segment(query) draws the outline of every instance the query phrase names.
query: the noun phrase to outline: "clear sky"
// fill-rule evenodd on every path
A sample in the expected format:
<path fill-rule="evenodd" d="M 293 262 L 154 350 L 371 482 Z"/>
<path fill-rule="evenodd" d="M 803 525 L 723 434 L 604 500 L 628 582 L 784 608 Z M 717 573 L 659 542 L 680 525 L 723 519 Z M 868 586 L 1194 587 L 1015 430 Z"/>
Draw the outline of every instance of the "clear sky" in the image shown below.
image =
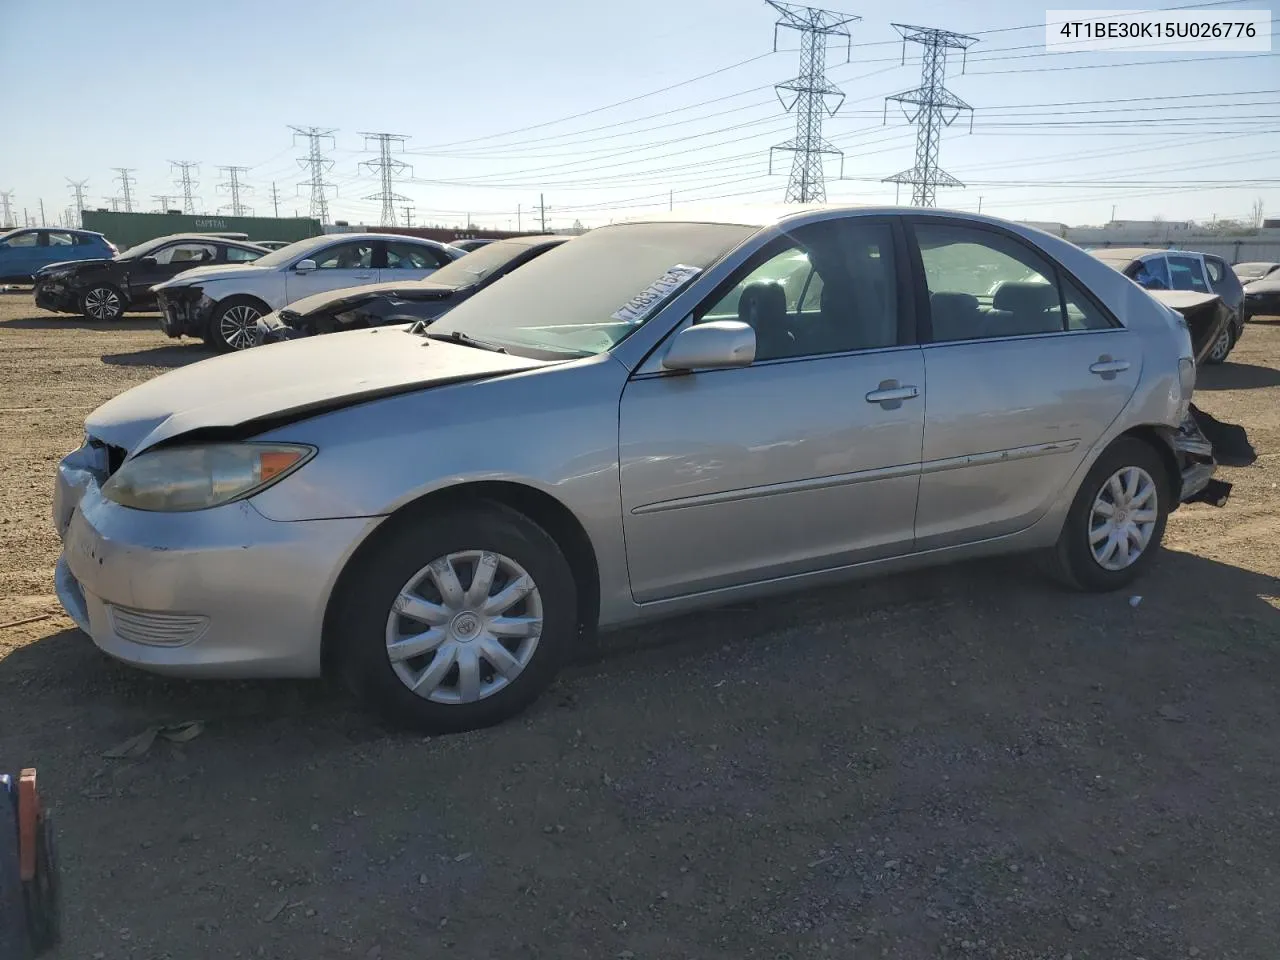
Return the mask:
<path fill-rule="evenodd" d="M 380 212 L 378 176 L 358 164 L 372 158 L 361 132 L 406 134 L 402 159 L 413 166 L 394 187 L 413 208 L 414 222 L 528 228 L 543 194 L 551 227 L 598 224 L 646 210 L 721 197 L 754 202 L 782 200 L 791 155 L 777 154 L 769 175 L 769 147 L 795 133 L 771 86 L 798 71 L 797 35 L 784 29 L 773 54 L 775 12 L 762 0 L 458 0 L 305 0 L 214 0 L 202 4 L 155 0 L 0 0 L 0 187 L 34 215 L 42 197 L 50 222 L 70 203 L 68 179 L 87 180 L 90 207 L 121 191 L 112 167 L 135 168 L 137 209 L 155 209 L 158 195 L 179 196 L 168 161 L 198 160 L 198 212 L 228 205 L 219 165 L 245 165 L 253 211 L 270 216 L 272 183 L 279 189 L 281 216 L 310 207 L 289 125 L 333 127 L 331 217 L 376 224 Z M 970 186 L 940 191 L 939 205 L 1006 216 L 1082 224 L 1122 219 L 1245 217 L 1258 197 L 1270 216 L 1280 216 L 1280 55 L 1044 52 L 1044 27 L 1046 0 L 896 1 L 830 0 L 822 5 L 863 18 L 852 26 L 852 56 L 834 39 L 827 55 L 828 76 L 848 97 L 823 132 L 846 156 L 827 165 L 829 201 L 893 202 L 895 189 L 878 181 L 913 164 L 915 133 L 894 104 L 884 122 L 884 97 L 919 85 L 919 47 L 902 48 L 890 20 L 963 32 L 977 37 L 964 64 L 950 59 L 946 86 L 975 108 L 972 133 L 964 116 L 943 134 L 941 165 Z M 1267 8 L 1277 20 L 1277 0 L 1208 4 L 1216 13 Z M 1080 7 L 1131 9 L 1139 4 L 1091 0 Z"/>

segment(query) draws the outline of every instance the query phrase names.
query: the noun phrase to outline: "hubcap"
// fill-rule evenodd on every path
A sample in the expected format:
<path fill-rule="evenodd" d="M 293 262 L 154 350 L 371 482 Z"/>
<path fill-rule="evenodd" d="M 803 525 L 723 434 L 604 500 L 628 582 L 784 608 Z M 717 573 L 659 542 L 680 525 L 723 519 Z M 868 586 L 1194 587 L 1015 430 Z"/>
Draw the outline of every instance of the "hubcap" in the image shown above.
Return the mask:
<path fill-rule="evenodd" d="M 494 552 L 474 550 L 448 554 L 423 567 L 401 588 L 388 617 L 385 634 L 388 658 L 399 679 L 415 694 L 433 702 L 456 705 L 484 700 L 514 681 L 530 663 L 541 636 L 543 615 L 540 594 L 531 576 L 514 560 Z"/>
<path fill-rule="evenodd" d="M 1231 342 L 1231 332 L 1229 327 L 1224 327 L 1215 341 L 1211 353 L 1212 360 L 1224 360 L 1229 353 Z"/>
<path fill-rule="evenodd" d="M 100 320 L 112 319 L 119 314 L 121 305 L 119 296 L 115 291 L 108 288 L 94 288 L 85 295 L 85 308 L 89 315 L 95 319 Z"/>
<path fill-rule="evenodd" d="M 1105 569 L 1115 571 L 1125 569 L 1138 560 L 1150 542 L 1158 517 L 1158 495 L 1156 486 L 1150 475 L 1142 468 L 1130 466 L 1115 472 L 1102 486 L 1091 509 L 1089 525 L 1089 543 L 1094 560 Z"/>
<path fill-rule="evenodd" d="M 257 320 L 262 316 L 261 312 L 250 306 L 241 304 L 230 308 L 223 313 L 219 323 L 221 336 L 226 343 L 235 350 L 247 349 L 257 344 Z"/>

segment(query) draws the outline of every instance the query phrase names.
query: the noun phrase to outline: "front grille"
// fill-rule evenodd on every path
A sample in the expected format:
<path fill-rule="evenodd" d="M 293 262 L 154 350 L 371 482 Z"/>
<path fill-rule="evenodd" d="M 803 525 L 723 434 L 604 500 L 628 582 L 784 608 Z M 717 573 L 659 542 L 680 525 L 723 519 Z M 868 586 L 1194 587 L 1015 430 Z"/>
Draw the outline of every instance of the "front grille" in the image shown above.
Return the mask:
<path fill-rule="evenodd" d="M 107 605 L 113 632 L 124 640 L 140 644 L 158 646 L 179 646 L 193 642 L 201 637 L 207 629 L 209 621 L 208 616 L 172 614 L 138 610 L 114 605 Z"/>

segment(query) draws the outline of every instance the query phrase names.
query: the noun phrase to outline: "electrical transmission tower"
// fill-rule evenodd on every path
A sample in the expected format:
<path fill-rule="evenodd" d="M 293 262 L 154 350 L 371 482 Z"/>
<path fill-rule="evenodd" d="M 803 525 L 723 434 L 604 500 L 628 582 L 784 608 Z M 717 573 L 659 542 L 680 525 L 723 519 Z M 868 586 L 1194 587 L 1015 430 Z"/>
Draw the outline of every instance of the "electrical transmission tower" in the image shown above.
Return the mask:
<path fill-rule="evenodd" d="M 129 176 L 135 168 L 112 168 L 118 175 L 115 180 L 119 182 L 121 186 L 121 195 L 125 210 L 125 212 L 133 212 L 131 189 L 132 185 L 136 183 L 136 178 Z"/>
<path fill-rule="evenodd" d="M 230 201 L 231 215 L 236 218 L 253 213 L 251 209 L 241 203 L 240 198 L 241 191 L 252 192 L 252 187 L 243 184 L 239 178 L 242 173 L 247 172 L 250 168 L 242 166 L 221 166 L 217 168 L 228 176 L 228 180 L 217 185 L 217 189 L 227 189 L 230 194 Z"/>
<path fill-rule="evenodd" d="M 159 206 L 158 212 L 163 213 L 167 213 L 170 207 L 171 195 L 153 195 L 152 199 L 158 202 Z"/>
<path fill-rule="evenodd" d="M 786 202 L 824 202 L 826 198 L 823 163 L 824 155 L 839 155 L 843 164 L 843 153 L 822 136 L 823 115 L 833 115 L 844 100 L 844 94 L 825 77 L 826 44 L 828 36 L 844 36 L 847 42 L 847 61 L 852 47 L 848 25 L 861 19 L 857 16 L 772 0 L 766 0 L 780 15 L 775 24 L 774 51 L 778 50 L 778 31 L 785 26 L 801 33 L 800 70 L 796 78 L 776 85 L 777 94 L 787 111 L 796 113 L 796 133 L 793 138 L 770 149 L 770 174 L 774 150 L 788 151 L 794 154 L 790 177 L 784 198 Z M 783 91 L 793 95 L 788 103 Z M 828 97 L 838 98 L 828 107 Z"/>
<path fill-rule="evenodd" d="M 12 206 L 13 190 L 7 191 L 0 191 L 0 225 L 6 229 L 12 228 L 13 224 L 12 211 Z"/>
<path fill-rule="evenodd" d="M 298 158 L 299 165 L 305 170 L 309 171 L 311 179 L 298 185 L 310 187 L 311 192 L 310 205 L 310 215 L 324 223 L 328 221 L 329 217 L 326 189 L 334 185 L 324 180 L 324 175 L 333 165 L 333 161 L 326 158 L 323 154 L 321 146 L 322 140 L 328 139 L 332 144 L 334 129 L 324 129 L 313 126 L 307 127 L 290 126 L 296 137 L 301 136 L 308 140 L 308 155 L 304 158 Z"/>
<path fill-rule="evenodd" d="M 275 181 L 273 181 L 271 187 L 271 199 L 275 218 L 279 219 L 279 194 Z"/>
<path fill-rule="evenodd" d="M 199 163 L 191 161 L 170 161 L 172 169 L 176 169 L 179 173 L 179 177 L 172 182 L 181 189 L 183 201 L 183 213 L 191 215 L 196 213 L 195 204 L 194 188 L 200 184 L 192 179 L 192 171 L 198 171 Z"/>
<path fill-rule="evenodd" d="M 120 198 L 117 196 L 102 197 L 104 202 L 109 203 L 113 212 L 119 212 L 120 208 Z"/>
<path fill-rule="evenodd" d="M 67 178 L 67 182 L 74 196 L 74 201 L 75 217 L 73 222 L 67 226 L 82 227 L 82 212 L 85 208 L 84 197 L 88 182 L 87 180 L 77 181 L 73 181 Z"/>
<path fill-rule="evenodd" d="M 362 198 L 368 200 L 379 200 L 382 204 L 380 224 L 386 226 L 394 226 L 396 221 L 394 205 L 396 201 L 406 202 L 410 199 L 393 191 L 393 177 L 409 170 L 412 174 L 412 167 L 408 164 L 392 157 L 392 145 L 397 144 L 402 149 L 407 136 L 387 133 L 364 133 L 366 150 L 371 139 L 378 143 L 379 157 L 375 160 L 361 162 L 360 166 L 379 171 L 381 180 L 381 189 L 378 193 Z"/>
<path fill-rule="evenodd" d="M 961 112 L 969 110 L 972 122 L 972 107 L 945 88 L 946 55 L 949 49 L 967 50 L 978 39 L 950 31 L 894 23 L 895 27 L 903 38 L 904 58 L 906 41 L 920 43 L 923 47 L 921 84 L 917 88 L 886 98 L 885 111 L 889 101 L 900 102 L 910 122 L 918 124 L 918 131 L 914 166 L 882 181 L 912 185 L 912 206 L 935 207 L 937 187 L 962 187 L 963 183 L 937 166 L 942 128 L 950 126 Z M 907 104 L 915 107 L 914 113 L 906 111 Z"/>

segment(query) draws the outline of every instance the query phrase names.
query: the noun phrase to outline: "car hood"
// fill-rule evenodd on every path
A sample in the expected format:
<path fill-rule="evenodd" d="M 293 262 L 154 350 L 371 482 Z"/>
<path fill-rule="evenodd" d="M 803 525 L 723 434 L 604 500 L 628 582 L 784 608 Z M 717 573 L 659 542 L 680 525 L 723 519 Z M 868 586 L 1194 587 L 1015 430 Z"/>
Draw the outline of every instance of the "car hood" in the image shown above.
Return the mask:
<path fill-rule="evenodd" d="M 318 293 L 293 302 L 283 311 L 301 318 L 311 314 L 339 308 L 372 296 L 397 293 L 409 298 L 417 299 L 426 298 L 430 299 L 444 298 L 455 292 L 456 287 L 420 281 L 383 282 Z"/>
<path fill-rule="evenodd" d="M 1243 288 L 1246 294 L 1273 294 L 1280 293 L 1280 277 L 1273 276 L 1269 276 L 1245 284 Z"/>
<path fill-rule="evenodd" d="M 176 275 L 171 279 L 152 287 L 152 290 L 161 290 L 190 285 L 209 280 L 225 280 L 260 275 L 264 268 L 248 264 L 240 264 L 235 266 L 215 265 L 192 268 Z"/>
<path fill-rule="evenodd" d="M 249 436 L 282 423 L 386 395 L 536 368 L 560 361 L 541 361 L 422 337 L 398 328 L 373 328 L 269 345 L 205 360 L 165 374 L 126 391 L 95 410 L 86 420 L 86 432 L 99 440 L 128 450 L 130 457 L 157 444 L 199 430 Z"/>
<path fill-rule="evenodd" d="M 87 269 L 112 263 L 114 258 L 98 258 L 62 261 L 47 264 L 38 269 L 35 274 L 36 278 L 55 272 L 75 272 L 83 269 Z"/>

